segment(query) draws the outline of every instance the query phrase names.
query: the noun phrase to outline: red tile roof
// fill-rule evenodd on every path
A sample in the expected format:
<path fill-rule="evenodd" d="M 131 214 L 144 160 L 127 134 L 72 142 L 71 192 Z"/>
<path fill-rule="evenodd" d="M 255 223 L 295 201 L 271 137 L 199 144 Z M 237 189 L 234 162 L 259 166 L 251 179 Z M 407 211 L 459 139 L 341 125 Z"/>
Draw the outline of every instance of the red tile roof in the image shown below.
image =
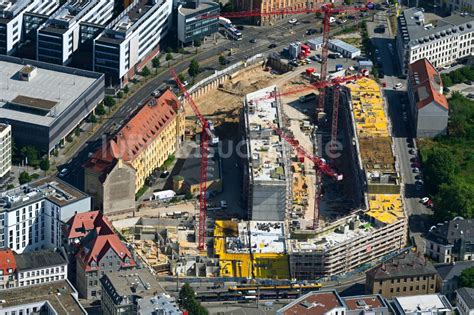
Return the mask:
<path fill-rule="evenodd" d="M 4 271 L 3 272 L 3 275 L 7 275 L 10 274 L 7 269 L 12 269 L 12 273 L 16 271 L 16 262 L 13 251 L 9 249 L 3 249 L 1 250 L 0 251 L 0 270 Z"/>
<path fill-rule="evenodd" d="M 112 230 L 111 224 L 105 216 L 99 211 L 89 211 L 91 212 L 79 213 L 75 215 L 68 221 L 66 234 L 68 239 L 85 237 L 89 232 L 95 228 L 102 229 L 107 231 L 99 231 L 99 233 L 106 233 L 108 234 L 113 233 L 113 228 Z"/>
<path fill-rule="evenodd" d="M 449 110 L 449 106 L 446 97 L 442 94 L 443 88 L 441 78 L 437 71 L 427 59 L 422 59 L 413 63 L 409 66 L 410 74 L 410 80 L 414 83 L 413 90 L 418 97 L 416 107 L 420 109 L 433 102 L 435 102 L 447 110 Z"/>
<path fill-rule="evenodd" d="M 321 291 L 319 292 L 313 292 L 309 293 L 294 301 L 279 310 L 282 315 L 323 315 L 327 313 L 336 308 L 340 308 L 345 306 L 337 294 L 333 291 Z"/>
<path fill-rule="evenodd" d="M 94 238 L 90 243 L 81 248 L 81 249 L 77 255 L 80 259 L 82 265 L 86 271 L 95 270 L 100 270 L 100 262 L 104 255 L 111 249 L 119 256 L 122 261 L 122 267 L 132 267 L 136 266 L 136 264 L 132 257 L 130 252 L 125 245 L 119 238 L 116 234 L 108 234 L 104 235 L 99 235 Z M 96 267 L 92 267 L 91 264 L 94 260 L 96 263 Z M 125 258 L 129 257 L 129 262 L 125 264 Z"/>
<path fill-rule="evenodd" d="M 152 97 L 146 101 L 145 105 L 125 124 L 107 144 L 104 148 L 100 148 L 94 153 L 86 164 L 85 167 L 97 172 L 109 171 L 111 165 L 115 160 L 120 158 L 127 162 L 133 161 L 161 132 L 175 117 L 180 103 L 177 97 L 170 90 L 166 90 L 160 97 L 156 98 Z"/>

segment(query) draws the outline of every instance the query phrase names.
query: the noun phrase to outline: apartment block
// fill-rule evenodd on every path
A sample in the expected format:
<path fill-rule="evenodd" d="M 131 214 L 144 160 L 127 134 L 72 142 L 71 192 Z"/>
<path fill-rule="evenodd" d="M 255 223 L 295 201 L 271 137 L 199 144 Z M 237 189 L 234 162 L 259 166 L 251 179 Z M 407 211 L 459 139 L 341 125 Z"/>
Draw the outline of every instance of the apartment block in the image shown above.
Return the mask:
<path fill-rule="evenodd" d="M 436 25 L 425 20 L 424 12 L 418 8 L 410 8 L 403 11 L 398 18 L 397 36 L 396 38 L 397 52 L 400 65 L 404 74 L 408 74 L 408 66 L 417 60 L 425 58 L 436 68 L 454 63 L 455 61 L 472 56 L 474 47 L 473 45 L 474 27 L 474 16 L 467 13 L 454 12 L 449 16 L 436 21 Z"/>
<path fill-rule="evenodd" d="M 12 150 L 11 129 L 10 125 L 0 123 L 0 178 L 2 178 L 9 175 L 11 169 L 12 163 Z"/>
<path fill-rule="evenodd" d="M 171 15 L 173 4 L 173 0 L 135 0 L 113 21 L 106 28 L 94 41 L 93 64 L 94 70 L 106 74 L 107 81 L 121 86 L 125 84 L 138 72 L 155 56 L 159 53 L 160 49 L 159 43 L 168 32 L 171 25 Z"/>
<path fill-rule="evenodd" d="M 438 291 L 437 285 L 438 281 L 438 273 L 431 263 L 423 257 L 411 251 L 408 251 L 397 256 L 366 272 L 366 290 L 371 293 L 376 294 L 380 294 L 386 298 L 392 298 L 398 296 L 408 296 L 415 295 L 432 294 Z"/>
<path fill-rule="evenodd" d="M 285 219 L 291 204 L 291 199 L 290 164 L 287 151 L 289 145 L 271 128 L 282 128 L 282 104 L 277 96 L 278 92 L 276 86 L 271 86 L 246 95 L 244 102 L 244 109 L 241 115 L 241 131 L 245 142 L 246 158 L 244 162 L 243 181 L 244 185 L 243 189 L 248 206 L 250 220 L 266 221 L 281 221 Z"/>
<path fill-rule="evenodd" d="M 101 31 L 108 21 L 112 19 L 114 6 L 114 2 L 106 0 L 79 0 L 75 1 L 68 1 L 43 24 L 37 31 L 37 60 L 60 65 L 66 65 L 70 63 L 72 59 L 72 55 L 85 41 L 94 37 Z"/>
<path fill-rule="evenodd" d="M 409 65 L 409 76 L 407 86 L 407 92 L 413 119 L 413 125 L 416 132 L 416 137 L 427 137 L 431 138 L 440 135 L 445 135 L 447 132 L 449 113 L 449 105 L 447 100 L 443 93 L 443 84 L 440 75 L 427 58 L 423 58 Z"/>
<path fill-rule="evenodd" d="M 2 303 L 1 314 L 9 315 L 20 314 L 33 314 L 84 315 L 88 314 L 84 307 L 80 304 L 77 291 L 68 280 L 63 280 L 55 282 L 39 284 L 34 286 L 14 288 L 7 290 L 1 292 Z"/>
<path fill-rule="evenodd" d="M 3 276 L 9 275 L 9 281 L 2 283 L 2 278 L 0 278 L 0 291 L 14 287 L 24 287 L 36 285 L 44 283 L 51 283 L 57 281 L 63 281 L 67 279 L 67 267 L 68 269 L 66 254 L 62 249 L 47 249 L 29 253 L 17 254 L 9 249 L 0 249 L 0 261 L 3 263 L 8 262 L 7 265 L 11 271 L 3 274 Z"/>
<path fill-rule="evenodd" d="M 456 293 L 456 303 L 458 310 L 461 315 L 473 315 L 474 313 L 474 288 L 470 288 L 465 287 L 458 289 Z"/>
<path fill-rule="evenodd" d="M 106 274 L 101 278 L 102 294 L 101 307 L 104 315 L 127 314 L 155 314 L 180 315 L 184 314 L 180 310 L 174 299 L 164 293 L 165 291 L 154 275 L 147 269 L 140 269 L 136 270 L 124 270 L 119 272 Z"/>
<path fill-rule="evenodd" d="M 123 269 L 131 269 L 137 266 L 137 265 L 131 253 L 127 247 L 114 232 L 111 224 L 107 221 L 105 217 L 102 217 L 98 226 L 94 225 L 94 229 L 84 237 L 80 245 L 80 249 L 76 255 L 76 278 L 75 284 L 81 298 L 90 299 L 101 299 L 101 286 L 99 282 L 100 278 L 106 273 L 115 273 Z"/>
<path fill-rule="evenodd" d="M 0 101 L 0 122 L 11 124 L 13 140 L 17 146 L 33 145 L 41 152 L 48 154 L 65 144 L 65 138 L 75 130 L 95 108 L 104 96 L 104 75 L 88 71 L 34 61 L 29 61 L 26 65 L 24 59 L 0 55 L 0 87 L 2 94 Z"/>
<path fill-rule="evenodd" d="M 288 1 L 278 0 L 272 0 L 268 1 L 260 0 L 237 0 L 236 3 L 237 11 L 257 11 L 263 14 L 253 19 L 256 25 L 272 25 L 276 20 L 287 19 L 290 17 L 287 14 L 275 15 L 264 14 L 272 11 L 285 10 L 289 11 L 294 10 L 315 9 L 325 2 L 320 0 L 302 1 L 304 0 L 292 0 Z"/>
<path fill-rule="evenodd" d="M 18 253 L 33 251 L 46 248 L 60 247 L 62 243 L 62 224 L 75 214 L 90 211 L 91 201 L 90 197 L 56 178 L 46 178 L 35 182 L 23 185 L 0 194 L 0 248 L 9 248 Z"/>
<path fill-rule="evenodd" d="M 135 201 L 134 196 L 144 184 L 148 176 L 168 159 L 170 155 L 174 154 L 184 139 L 184 111 L 181 103 L 178 99 L 170 90 L 166 90 L 161 96 L 149 98 L 130 120 L 125 124 L 107 144 L 105 148 L 99 148 L 85 165 L 85 191 L 93 197 L 95 207 L 103 209 L 104 213 L 120 212 L 129 211 L 135 208 Z"/>
<path fill-rule="evenodd" d="M 461 217 L 457 217 L 452 220 L 443 222 L 431 227 L 428 233 L 425 248 L 425 254 L 434 260 L 440 262 L 449 263 L 463 261 L 474 261 L 474 219 L 465 219 Z"/>
<path fill-rule="evenodd" d="M 12 55 L 23 38 L 24 34 L 34 29 L 35 26 L 31 24 L 31 19 L 26 19 L 26 15 L 31 16 L 36 14 L 40 16 L 48 16 L 56 10 L 59 6 L 59 0 L 2 0 L 0 3 L 0 54 Z"/>
<path fill-rule="evenodd" d="M 474 8 L 474 4 L 472 0 L 439 0 L 435 2 L 438 6 L 439 7 L 445 10 L 450 12 L 455 11 L 460 11 L 471 12 Z"/>
<path fill-rule="evenodd" d="M 439 287 L 442 294 L 446 296 L 451 300 L 454 300 L 456 296 L 456 290 L 460 287 L 460 283 L 459 279 L 462 272 L 466 269 L 470 268 L 474 268 L 474 260 L 469 261 L 463 261 L 448 263 L 443 263 L 435 264 L 435 267 L 438 273 L 440 280 Z"/>

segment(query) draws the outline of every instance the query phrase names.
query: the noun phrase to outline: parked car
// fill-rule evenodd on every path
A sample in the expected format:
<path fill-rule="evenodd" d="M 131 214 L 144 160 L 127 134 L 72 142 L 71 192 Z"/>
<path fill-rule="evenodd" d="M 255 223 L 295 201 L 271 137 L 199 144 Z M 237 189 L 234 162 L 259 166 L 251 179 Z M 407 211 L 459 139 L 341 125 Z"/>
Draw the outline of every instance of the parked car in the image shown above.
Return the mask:
<path fill-rule="evenodd" d="M 403 86 L 403 84 L 401 83 L 397 83 L 394 87 L 394 89 L 401 89 Z"/>
<path fill-rule="evenodd" d="M 309 29 L 306 31 L 306 35 L 312 35 L 317 33 L 317 30 L 315 29 Z"/>
<path fill-rule="evenodd" d="M 169 171 L 165 171 L 161 173 L 160 178 L 165 178 L 170 174 Z"/>
<path fill-rule="evenodd" d="M 420 202 L 421 200 L 421 204 L 422 202 L 424 204 L 428 202 L 430 199 L 429 197 L 425 197 L 421 198 Z"/>
<path fill-rule="evenodd" d="M 239 30 L 243 30 L 246 28 L 242 25 L 239 25 L 235 27 Z"/>
<path fill-rule="evenodd" d="M 58 176 L 61 177 L 62 177 L 66 176 L 69 172 L 70 171 L 66 168 L 63 168 L 60 172 Z"/>
<path fill-rule="evenodd" d="M 252 43 L 256 43 L 257 41 L 257 39 L 255 38 L 252 39 L 251 38 L 249 42 Z"/>
<path fill-rule="evenodd" d="M 472 81 L 468 80 L 465 80 L 464 83 L 468 85 L 472 85 Z"/>
<path fill-rule="evenodd" d="M 419 173 L 420 172 L 419 168 L 415 167 L 414 169 L 413 167 L 413 172 L 415 173 Z"/>
<path fill-rule="evenodd" d="M 415 154 L 416 153 L 414 149 L 409 149 L 409 153 L 411 154 Z"/>
<path fill-rule="evenodd" d="M 277 44 L 273 43 L 269 45 L 268 48 L 272 49 L 277 47 Z"/>
<path fill-rule="evenodd" d="M 299 21 L 295 18 L 293 18 L 289 20 L 288 23 L 291 24 L 295 24 Z"/>

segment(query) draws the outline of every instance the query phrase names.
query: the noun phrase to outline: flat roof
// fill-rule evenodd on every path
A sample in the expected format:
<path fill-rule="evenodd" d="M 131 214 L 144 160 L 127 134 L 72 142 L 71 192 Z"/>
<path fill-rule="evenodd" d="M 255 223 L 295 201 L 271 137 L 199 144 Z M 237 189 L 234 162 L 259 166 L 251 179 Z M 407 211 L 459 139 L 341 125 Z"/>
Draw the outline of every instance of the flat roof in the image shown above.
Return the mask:
<path fill-rule="evenodd" d="M 2 123 L 0 123 L 0 132 L 2 132 L 7 129 L 10 128 L 11 128 L 10 125 Z"/>
<path fill-rule="evenodd" d="M 77 296 L 77 292 L 67 280 L 62 281 L 52 282 L 27 287 L 13 288 L 2 291 L 1 298 L 7 302 L 2 304 L 3 311 L 8 311 L 8 308 L 31 303 L 44 302 L 48 302 L 54 309 L 58 315 L 82 315 L 87 313 L 82 306 L 74 296 Z"/>
<path fill-rule="evenodd" d="M 226 236 L 226 253 L 249 253 L 249 248 L 251 248 L 253 253 L 263 254 L 268 253 L 284 253 L 286 248 L 285 244 L 284 227 L 284 223 L 277 221 L 268 221 L 263 222 L 257 221 L 253 221 L 245 222 L 239 222 L 237 226 L 237 236 Z M 250 234 L 250 240 L 249 237 L 249 232 Z"/>
<path fill-rule="evenodd" d="M 376 229 L 368 222 L 361 217 L 351 216 L 353 217 L 347 217 L 343 220 L 335 222 L 328 231 L 307 240 L 303 241 L 297 239 L 293 239 L 289 241 L 292 251 L 296 253 L 301 252 L 310 252 L 315 251 L 328 250 L 334 247 L 372 234 Z"/>
<path fill-rule="evenodd" d="M 284 154 L 284 141 L 269 127 L 281 128 L 280 123 L 281 118 L 279 111 L 280 105 L 276 97 L 270 97 L 271 93 L 278 94 L 277 87 L 274 85 L 249 94 L 245 95 L 247 137 L 250 151 L 248 152 L 249 162 L 253 176 L 253 181 L 265 181 L 282 182 L 286 181 Z"/>
<path fill-rule="evenodd" d="M 100 281 L 108 281 L 112 286 L 117 295 L 123 297 L 133 295 L 138 295 L 142 298 L 151 297 L 159 293 L 164 293 L 165 291 L 154 275 L 146 268 L 144 269 L 122 270 L 118 272 L 108 273 L 104 274 L 106 279 Z"/>
<path fill-rule="evenodd" d="M 373 295 L 354 296 L 346 297 L 342 297 L 342 299 L 346 305 L 349 310 L 363 310 L 379 308 L 388 307 L 383 299 L 380 295 L 375 294 Z"/>
<path fill-rule="evenodd" d="M 360 49 L 343 41 L 344 40 L 336 39 L 330 39 L 329 42 L 330 44 L 338 47 L 352 53 L 358 52 L 361 50 Z M 318 46 L 322 46 L 323 39 L 322 37 L 318 37 L 316 38 L 307 40 L 307 42 L 313 45 Z"/>
<path fill-rule="evenodd" d="M 10 62 L 0 57 L 0 92 L 1 96 L 0 105 L 0 117 L 6 120 L 14 120 L 36 125 L 49 126 L 77 99 L 100 77 L 97 73 L 97 77 L 73 74 L 74 69 L 67 70 L 71 73 L 47 69 L 37 66 L 37 74 L 28 81 L 23 81 L 19 80 L 17 74 L 24 66 L 24 60 L 15 58 L 7 58 L 10 59 L 17 59 L 19 62 Z M 76 70 L 81 73 L 85 73 L 83 70 Z"/>
<path fill-rule="evenodd" d="M 180 13 L 184 14 L 182 15 L 187 15 L 199 12 L 200 11 L 211 8 L 217 8 L 219 7 L 218 3 L 212 2 L 200 2 L 200 5 L 196 9 L 185 7 L 181 7 L 178 9 Z"/>
<path fill-rule="evenodd" d="M 411 313 L 415 312 L 417 313 L 425 311 L 452 311 L 452 306 L 444 295 L 438 294 L 430 294 L 428 295 L 422 295 L 399 297 L 395 297 L 394 300 L 399 308 L 400 307 L 405 313 Z"/>
<path fill-rule="evenodd" d="M 34 182 L 22 185 L 0 193 L 0 210 L 5 209 L 9 211 L 16 209 L 24 205 L 29 204 L 37 200 L 47 199 L 60 206 L 63 206 L 87 197 L 89 197 L 79 190 L 60 180 L 54 177 L 47 177 Z"/>

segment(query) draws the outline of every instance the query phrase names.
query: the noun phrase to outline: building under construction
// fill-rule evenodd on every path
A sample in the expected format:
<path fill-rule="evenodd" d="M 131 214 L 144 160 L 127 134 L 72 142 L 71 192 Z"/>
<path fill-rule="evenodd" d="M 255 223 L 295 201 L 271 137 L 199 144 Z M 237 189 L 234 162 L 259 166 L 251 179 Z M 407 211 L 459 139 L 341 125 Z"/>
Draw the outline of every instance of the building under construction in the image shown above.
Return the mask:
<path fill-rule="evenodd" d="M 242 136 L 245 142 L 246 157 L 243 162 L 244 168 L 243 177 L 245 199 L 248 205 L 249 219 L 254 220 L 283 221 L 291 203 L 291 187 L 290 165 L 287 155 L 287 144 L 271 128 L 282 128 L 282 109 L 276 86 L 271 86 L 246 95 L 244 102 L 244 107 L 241 117 Z"/>
<path fill-rule="evenodd" d="M 391 253 L 406 246 L 407 234 L 407 218 L 403 207 L 400 184 L 393 151 L 388 119 L 384 107 L 384 102 L 379 86 L 371 79 L 364 78 L 346 86 L 344 93 L 341 93 L 341 104 L 340 119 L 345 120 L 340 125 L 353 130 L 345 130 L 346 134 L 353 134 L 351 145 L 345 148 L 351 151 L 353 172 L 357 178 L 353 179 L 360 184 L 364 197 L 361 210 L 336 221 L 324 224 L 312 233 L 305 231 L 293 231 L 288 244 L 291 276 L 300 279 L 311 279 L 346 273 L 368 264 L 376 262 Z"/>

